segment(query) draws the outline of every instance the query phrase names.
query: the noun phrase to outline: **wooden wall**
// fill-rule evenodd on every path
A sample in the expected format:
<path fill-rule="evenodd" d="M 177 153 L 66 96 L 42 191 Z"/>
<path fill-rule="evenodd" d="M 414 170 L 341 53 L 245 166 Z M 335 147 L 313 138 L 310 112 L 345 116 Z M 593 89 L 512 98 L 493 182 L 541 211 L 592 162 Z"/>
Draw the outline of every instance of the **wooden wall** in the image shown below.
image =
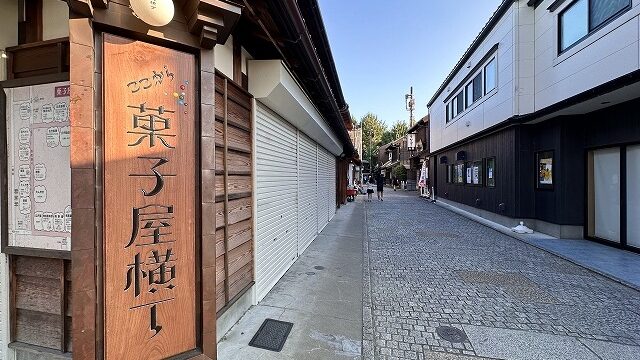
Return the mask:
<path fill-rule="evenodd" d="M 71 280 L 70 265 L 68 261 L 57 259 L 51 259 L 21 256 L 12 256 L 11 261 L 11 319 L 12 341 L 53 349 L 62 352 L 71 351 L 71 298 L 70 294 Z"/>
<path fill-rule="evenodd" d="M 253 198 L 252 165 L 253 158 L 252 119 L 252 96 L 239 85 L 217 71 L 215 79 L 215 167 L 216 171 L 215 184 L 216 216 L 216 312 L 220 315 L 251 287 L 254 281 L 254 257 L 253 240 L 254 234 L 252 214 Z"/>
<path fill-rule="evenodd" d="M 464 145 L 459 146 L 437 154 L 437 158 L 434 161 L 433 166 L 437 167 L 437 188 L 436 193 L 438 197 L 512 217 L 516 217 L 517 204 L 515 186 L 516 173 L 515 169 L 516 163 L 516 144 L 517 134 L 516 129 L 510 128 Z M 463 151 L 467 154 L 465 162 L 479 161 L 491 157 L 496 157 L 496 185 L 493 189 L 486 186 L 477 186 L 462 184 L 446 183 L 447 165 L 456 165 L 456 155 L 458 151 Z M 499 211 L 497 206 L 501 203 L 505 203 L 505 212 Z M 443 156 L 447 156 L 448 164 L 441 164 L 440 160 Z M 475 204 L 479 198 L 480 204 Z"/>

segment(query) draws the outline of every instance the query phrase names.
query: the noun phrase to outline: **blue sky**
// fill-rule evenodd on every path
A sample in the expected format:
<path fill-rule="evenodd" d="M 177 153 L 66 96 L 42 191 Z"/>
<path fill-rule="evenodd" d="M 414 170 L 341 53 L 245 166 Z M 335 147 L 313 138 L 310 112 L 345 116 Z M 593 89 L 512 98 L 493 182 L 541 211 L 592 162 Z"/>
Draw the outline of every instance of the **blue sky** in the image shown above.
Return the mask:
<path fill-rule="evenodd" d="M 359 119 L 368 112 L 376 114 L 389 125 L 398 120 L 408 121 L 409 116 L 405 108 L 404 96 L 413 85 L 416 102 L 416 120 L 427 114 L 426 104 L 470 44 L 499 5 L 502 0 L 397 0 L 393 1 L 373 0 L 318 0 L 345 97 L 352 115 Z"/>

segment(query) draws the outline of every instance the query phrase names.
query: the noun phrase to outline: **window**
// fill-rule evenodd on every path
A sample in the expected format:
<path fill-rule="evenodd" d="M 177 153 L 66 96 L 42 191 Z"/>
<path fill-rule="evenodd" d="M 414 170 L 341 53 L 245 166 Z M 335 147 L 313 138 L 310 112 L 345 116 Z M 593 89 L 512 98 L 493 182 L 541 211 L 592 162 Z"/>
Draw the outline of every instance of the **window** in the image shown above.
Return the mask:
<path fill-rule="evenodd" d="M 570 6 L 559 15 L 559 22 L 560 50 L 562 52 L 588 34 L 589 30 L 588 21 L 588 0 L 578 0 Z"/>
<path fill-rule="evenodd" d="M 482 97 L 482 72 L 479 72 L 472 82 L 473 84 L 473 102 L 477 101 L 478 100 Z"/>
<path fill-rule="evenodd" d="M 458 100 L 457 96 L 453 98 L 451 102 L 452 114 L 452 118 L 454 118 L 458 115 L 458 111 L 457 100 Z"/>
<path fill-rule="evenodd" d="M 464 184 L 464 164 L 462 163 L 458 163 L 460 164 L 455 164 L 454 168 L 453 181 L 456 184 Z"/>
<path fill-rule="evenodd" d="M 497 86 L 497 59 L 494 54 L 483 68 L 479 64 L 480 70 L 466 85 L 464 83 L 457 85 L 456 90 L 462 88 L 456 95 L 452 97 L 446 105 L 446 123 L 450 122 L 477 101 L 481 99 L 483 95 L 493 91 Z"/>
<path fill-rule="evenodd" d="M 559 52 L 564 51 L 585 37 L 590 33 L 596 30 L 631 7 L 631 0 L 576 0 L 566 8 L 559 14 L 559 32 Z"/>
<path fill-rule="evenodd" d="M 496 159 L 494 158 L 490 158 L 486 160 L 486 177 L 487 175 L 486 183 L 488 187 L 495 187 L 495 163 Z"/>
<path fill-rule="evenodd" d="M 494 56 L 484 68 L 484 80 L 485 88 L 484 94 L 488 93 L 495 89 L 497 84 L 497 64 L 496 59 Z"/>
<path fill-rule="evenodd" d="M 475 185 L 482 186 L 483 184 L 483 162 L 481 161 L 474 161 L 472 167 L 472 184 Z"/>
<path fill-rule="evenodd" d="M 473 97 L 473 84 L 471 81 L 465 88 L 465 94 L 466 92 L 465 99 L 465 107 L 467 108 L 474 102 Z"/>
<path fill-rule="evenodd" d="M 590 0 L 589 19 L 590 31 L 595 29 L 602 25 L 621 12 L 631 5 L 631 0 Z"/>
<path fill-rule="evenodd" d="M 457 114 L 459 114 L 463 112 L 464 110 L 464 92 L 462 91 L 456 96 L 457 100 Z"/>

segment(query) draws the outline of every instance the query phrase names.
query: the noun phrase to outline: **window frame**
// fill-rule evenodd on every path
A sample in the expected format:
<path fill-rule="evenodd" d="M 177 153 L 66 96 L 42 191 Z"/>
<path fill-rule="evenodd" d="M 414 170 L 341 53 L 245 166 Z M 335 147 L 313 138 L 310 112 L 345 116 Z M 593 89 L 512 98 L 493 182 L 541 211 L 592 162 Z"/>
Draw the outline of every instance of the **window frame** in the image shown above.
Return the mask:
<path fill-rule="evenodd" d="M 499 43 L 496 43 L 482 58 L 463 80 L 458 83 L 453 89 L 449 88 L 447 90 L 448 94 L 443 101 L 445 105 L 445 127 L 451 125 L 457 117 L 465 114 L 469 108 L 475 107 L 474 104 L 482 102 L 487 98 L 493 96 L 499 89 L 498 61 L 497 63 Z M 495 85 L 493 89 L 485 93 L 486 79 L 485 74 L 487 66 L 493 61 L 495 61 Z M 480 91 L 476 92 L 475 85 L 473 88 L 474 97 L 473 101 L 467 104 L 467 90 L 466 86 L 477 83 L 473 80 L 478 80 L 477 85 Z M 458 105 L 457 99 L 462 92 L 462 111 L 456 112 Z M 450 109 L 450 116 L 446 113 Z M 472 73 L 475 76 L 471 77 Z"/>
<path fill-rule="evenodd" d="M 489 61 L 487 61 L 485 65 L 483 67 L 483 96 L 490 94 L 490 93 L 498 88 L 498 71 L 497 56 L 492 56 Z M 494 88 L 488 90 L 487 87 L 487 68 L 494 62 L 495 70 Z"/>
<path fill-rule="evenodd" d="M 476 76 L 472 78 L 471 83 L 473 88 L 474 88 L 473 92 L 474 92 L 474 98 L 473 103 L 479 101 L 483 98 L 484 94 L 483 93 L 484 83 L 483 79 L 484 77 L 483 72 L 484 74 L 484 69 L 482 69 Z M 480 86 L 477 99 L 475 97 L 476 96 L 475 81 L 477 79 L 478 79 L 480 84 Z"/>
<path fill-rule="evenodd" d="M 485 181 L 486 187 L 491 188 L 495 188 L 496 186 L 496 157 L 494 156 L 495 157 L 490 157 L 485 159 L 485 169 L 484 176 L 486 177 Z M 492 176 L 491 181 L 492 179 L 493 184 L 490 184 L 489 177 L 489 173 L 490 161 L 492 165 Z"/>
<path fill-rule="evenodd" d="M 572 0 L 558 13 L 556 21 L 556 27 L 557 55 L 559 56 L 573 48 L 596 32 L 609 24 L 613 21 L 621 16 L 625 13 L 633 8 L 633 0 L 627 0 L 628 4 L 620 10 L 612 15 L 600 24 L 598 26 L 592 27 L 591 20 L 591 7 L 592 1 L 598 1 L 596 0 L 585 0 L 587 3 L 587 34 L 577 40 L 572 44 L 563 49 L 562 48 L 562 16 L 580 0 Z"/>

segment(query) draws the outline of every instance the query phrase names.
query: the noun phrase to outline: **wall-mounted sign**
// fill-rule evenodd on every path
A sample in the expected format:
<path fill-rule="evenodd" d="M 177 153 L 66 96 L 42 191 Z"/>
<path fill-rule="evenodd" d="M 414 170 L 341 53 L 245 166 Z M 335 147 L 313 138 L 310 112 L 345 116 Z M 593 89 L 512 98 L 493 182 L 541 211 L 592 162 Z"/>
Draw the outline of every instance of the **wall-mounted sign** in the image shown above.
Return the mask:
<path fill-rule="evenodd" d="M 414 151 L 416 148 L 416 134 L 414 133 L 411 133 L 407 134 L 407 150 L 410 151 Z"/>
<path fill-rule="evenodd" d="M 197 222 L 195 208 L 195 147 L 195 120 L 197 96 L 195 89 L 195 59 L 193 55 L 141 42 L 105 34 L 103 47 L 104 125 L 104 224 L 105 359 L 163 359 L 194 349 L 196 345 L 196 269 L 195 228 Z"/>
<path fill-rule="evenodd" d="M 542 189 L 553 189 L 553 151 L 545 151 L 536 153 L 537 172 L 537 188 Z"/>
<path fill-rule="evenodd" d="M 5 89 L 7 104 L 7 163 L 9 204 L 8 209 L 8 246 L 56 250 L 70 250 L 71 218 L 71 191 L 69 105 L 69 82 L 54 83 Z"/>

